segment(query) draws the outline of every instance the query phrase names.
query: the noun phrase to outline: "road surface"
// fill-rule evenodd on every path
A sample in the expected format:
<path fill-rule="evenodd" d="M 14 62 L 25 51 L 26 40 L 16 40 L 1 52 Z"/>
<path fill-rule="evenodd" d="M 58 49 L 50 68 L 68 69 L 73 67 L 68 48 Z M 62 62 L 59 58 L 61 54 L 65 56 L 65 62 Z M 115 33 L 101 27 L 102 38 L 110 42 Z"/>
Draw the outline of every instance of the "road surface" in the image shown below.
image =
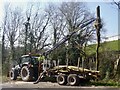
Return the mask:
<path fill-rule="evenodd" d="M 25 90 L 23 89 L 27 90 L 25 89 L 30 90 L 41 90 L 45 88 L 47 88 L 47 90 L 51 90 L 49 89 L 54 90 L 58 90 L 56 89 L 60 90 L 64 90 L 62 89 L 69 90 L 120 90 L 120 88 L 109 87 L 101 86 L 96 86 L 98 87 L 94 86 L 71 86 L 65 85 L 67 86 L 60 85 L 55 82 L 40 82 L 37 84 L 33 84 L 33 82 L 29 82 L 19 81 L 8 81 L 10 82 L 3 83 L 1 84 L 2 88 L 2 90 L 18 90 L 16 89 L 21 90 Z"/>

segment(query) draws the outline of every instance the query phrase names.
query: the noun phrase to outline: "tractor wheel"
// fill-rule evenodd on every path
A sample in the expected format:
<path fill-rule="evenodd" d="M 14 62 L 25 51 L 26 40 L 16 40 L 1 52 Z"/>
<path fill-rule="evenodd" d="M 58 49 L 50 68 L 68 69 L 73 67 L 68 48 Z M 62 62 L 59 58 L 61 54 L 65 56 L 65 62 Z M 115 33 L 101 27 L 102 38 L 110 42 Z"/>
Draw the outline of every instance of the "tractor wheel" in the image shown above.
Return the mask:
<path fill-rule="evenodd" d="M 33 78 L 33 68 L 28 68 L 27 66 L 23 66 L 21 70 L 21 73 L 20 74 L 23 81 L 31 81 Z"/>
<path fill-rule="evenodd" d="M 11 80 L 16 80 L 17 78 L 17 70 L 11 70 L 9 74 Z"/>
<path fill-rule="evenodd" d="M 59 74 L 57 77 L 57 83 L 60 85 L 66 85 L 67 83 L 67 76 L 66 76 L 63 74 Z"/>
<path fill-rule="evenodd" d="M 78 76 L 75 74 L 70 74 L 67 79 L 68 84 L 72 86 L 76 86 L 79 85 L 80 80 Z"/>

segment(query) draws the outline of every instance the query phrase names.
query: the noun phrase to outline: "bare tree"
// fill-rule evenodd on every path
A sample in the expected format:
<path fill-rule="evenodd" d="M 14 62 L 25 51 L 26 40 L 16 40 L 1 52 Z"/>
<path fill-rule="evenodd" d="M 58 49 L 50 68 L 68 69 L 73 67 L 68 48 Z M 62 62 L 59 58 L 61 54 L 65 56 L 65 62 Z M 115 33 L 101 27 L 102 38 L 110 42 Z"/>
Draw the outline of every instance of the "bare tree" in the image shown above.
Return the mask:
<path fill-rule="evenodd" d="M 50 3 L 47 10 L 46 8 L 46 13 L 47 11 L 48 15 L 50 15 L 50 26 L 53 31 L 53 46 L 56 45 L 57 41 L 58 43 L 59 41 L 65 34 L 64 32 L 66 27 L 66 23 L 64 19 L 64 17 L 60 12 L 58 8 L 58 6 L 51 4 Z"/>
<path fill-rule="evenodd" d="M 30 17 L 27 17 L 27 22 L 24 23 L 25 27 L 25 35 L 24 48 L 24 54 L 27 54 L 27 47 L 28 35 L 28 30 L 30 30 L 30 25 L 29 20 L 30 22 Z M 31 52 L 31 47 L 30 50 Z"/>
<path fill-rule="evenodd" d="M 5 29 L 6 25 L 7 14 L 7 10 L 6 9 L 4 20 L 3 27 L 2 40 L 2 65 L 5 60 L 5 33 L 6 29 L 5 31 L 6 27 Z"/>
<path fill-rule="evenodd" d="M 14 8 L 14 9 L 11 7 L 7 8 L 9 9 L 5 9 L 5 12 L 8 12 L 4 14 L 6 14 L 4 20 L 5 18 L 4 23 L 4 27 L 5 33 L 8 39 L 10 45 L 11 51 L 11 59 L 15 59 L 15 46 L 14 46 L 16 41 L 18 40 L 19 35 L 19 31 L 21 27 L 22 23 L 22 21 L 21 12 L 19 8 Z"/>
<path fill-rule="evenodd" d="M 32 11 L 33 13 L 32 9 L 31 8 L 29 14 L 31 15 L 29 15 L 30 21 L 30 28 L 28 32 L 28 44 L 30 44 L 30 52 L 34 52 L 37 53 L 41 51 L 44 47 L 49 45 L 50 44 L 46 44 L 46 43 L 48 36 L 46 35 L 45 34 L 46 29 L 49 23 L 50 17 L 50 16 L 43 11 L 42 11 L 41 10 L 40 7 L 37 7 L 33 5 L 36 9 L 36 12 L 35 10 L 33 14 Z M 41 15 L 41 11 L 42 12 L 42 13 Z M 30 7 L 32 8 L 34 7 Z"/>
<path fill-rule="evenodd" d="M 96 30 L 92 29 L 92 24 L 89 25 L 84 28 L 81 29 L 81 25 L 82 25 L 88 21 L 94 19 L 94 18 L 91 14 L 87 9 L 87 8 L 84 3 L 80 2 L 70 2 L 68 3 L 62 3 L 61 7 L 59 9 L 63 15 L 65 19 L 67 24 L 67 28 L 66 31 L 67 29 L 69 33 L 75 31 L 75 30 L 79 30 L 79 32 L 74 36 L 70 39 L 68 43 L 69 43 L 69 48 L 74 48 L 75 46 L 79 47 L 80 52 L 80 56 L 83 51 L 82 48 L 84 45 L 89 39 L 93 34 L 93 32 Z M 74 49 L 73 51 L 75 51 Z M 73 54 L 72 52 L 71 54 Z"/>
<path fill-rule="evenodd" d="M 117 6 L 118 9 L 120 9 L 120 1 L 117 2 L 113 0 L 113 4 Z"/>
<path fill-rule="evenodd" d="M 28 50 L 27 43 L 29 36 L 29 32 L 30 32 L 30 36 L 33 36 L 31 35 L 32 33 L 30 31 L 30 16 L 31 18 L 32 5 L 31 5 L 30 9 L 26 11 L 26 15 L 27 21 L 24 23 L 23 23 L 25 26 L 25 33 L 24 46 L 24 54 L 27 54 L 27 48 Z M 32 46 L 31 48 L 32 44 L 31 46 L 32 42 L 30 42 L 30 53 L 32 48 Z M 29 11 L 29 12 L 28 13 L 28 11 Z M 30 41 L 31 41 L 31 40 L 30 39 Z"/>

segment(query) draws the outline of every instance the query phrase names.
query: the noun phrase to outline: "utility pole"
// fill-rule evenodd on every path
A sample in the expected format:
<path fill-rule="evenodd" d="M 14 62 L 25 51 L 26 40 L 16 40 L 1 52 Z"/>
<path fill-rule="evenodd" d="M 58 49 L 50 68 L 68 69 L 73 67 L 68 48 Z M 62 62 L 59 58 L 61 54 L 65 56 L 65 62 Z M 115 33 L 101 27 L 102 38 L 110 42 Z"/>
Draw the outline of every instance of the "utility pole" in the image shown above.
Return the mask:
<path fill-rule="evenodd" d="M 100 6 L 98 6 L 97 9 L 97 18 L 95 22 L 95 25 L 97 38 L 96 51 L 96 69 L 98 72 L 99 68 L 98 70 L 99 66 L 99 54 L 100 40 L 100 29 L 102 28 L 100 14 Z"/>

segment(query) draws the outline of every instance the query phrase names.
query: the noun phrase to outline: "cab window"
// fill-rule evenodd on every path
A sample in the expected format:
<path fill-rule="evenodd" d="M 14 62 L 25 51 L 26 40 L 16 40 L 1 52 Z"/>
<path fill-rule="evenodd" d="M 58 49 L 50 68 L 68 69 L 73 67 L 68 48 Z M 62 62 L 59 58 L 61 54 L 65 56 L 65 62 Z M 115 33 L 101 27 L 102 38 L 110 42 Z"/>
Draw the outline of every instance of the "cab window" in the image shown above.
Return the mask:
<path fill-rule="evenodd" d="M 32 60 L 33 64 L 37 64 L 38 62 L 38 57 L 32 57 Z"/>
<path fill-rule="evenodd" d="M 30 57 L 23 57 L 21 61 L 21 63 L 29 62 L 30 61 Z"/>

